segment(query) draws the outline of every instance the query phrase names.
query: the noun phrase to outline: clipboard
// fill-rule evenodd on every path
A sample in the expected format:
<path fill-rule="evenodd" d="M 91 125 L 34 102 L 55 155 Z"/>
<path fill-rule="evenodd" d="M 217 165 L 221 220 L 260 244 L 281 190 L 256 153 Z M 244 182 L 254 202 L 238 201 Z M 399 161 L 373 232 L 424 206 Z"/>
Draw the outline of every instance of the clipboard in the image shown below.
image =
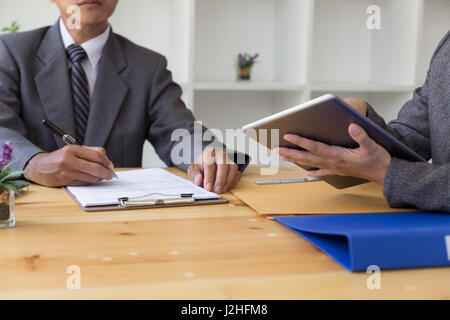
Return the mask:
<path fill-rule="evenodd" d="M 229 200 L 223 197 L 218 199 L 200 200 L 195 200 L 190 194 L 181 195 L 177 197 L 161 199 L 147 200 L 134 200 L 126 197 L 118 199 L 121 204 L 113 205 L 108 205 L 84 207 L 72 193 L 67 188 L 63 188 L 73 200 L 83 211 L 88 212 L 116 211 L 121 210 L 137 210 L 148 209 L 169 208 L 178 207 L 199 206 L 221 204 L 225 204 L 229 202 Z"/>

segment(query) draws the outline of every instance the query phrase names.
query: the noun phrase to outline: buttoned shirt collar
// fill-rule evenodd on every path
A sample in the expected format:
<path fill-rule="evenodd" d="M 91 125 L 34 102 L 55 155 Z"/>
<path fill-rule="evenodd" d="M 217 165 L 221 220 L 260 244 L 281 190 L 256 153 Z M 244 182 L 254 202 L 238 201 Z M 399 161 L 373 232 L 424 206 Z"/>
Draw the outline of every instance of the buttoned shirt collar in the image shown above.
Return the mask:
<path fill-rule="evenodd" d="M 101 57 L 103 48 L 108 40 L 111 30 L 110 24 L 104 32 L 98 36 L 80 45 L 86 52 L 90 63 L 93 68 L 96 69 L 99 61 Z M 73 38 L 67 29 L 67 28 L 61 18 L 59 21 L 60 31 L 63 42 L 66 49 L 72 44 L 76 44 Z"/>

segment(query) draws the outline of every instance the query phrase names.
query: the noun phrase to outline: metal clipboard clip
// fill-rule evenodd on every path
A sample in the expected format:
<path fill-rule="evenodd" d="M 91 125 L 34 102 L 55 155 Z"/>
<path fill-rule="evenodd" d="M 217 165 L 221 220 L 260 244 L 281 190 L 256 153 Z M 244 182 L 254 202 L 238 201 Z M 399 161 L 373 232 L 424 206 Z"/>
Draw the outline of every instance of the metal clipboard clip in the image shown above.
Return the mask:
<path fill-rule="evenodd" d="M 194 194 L 170 194 L 152 193 L 148 194 L 138 197 L 123 197 L 118 199 L 120 207 L 125 208 L 129 207 L 150 206 L 166 205 L 194 203 L 195 201 Z M 165 198 L 146 200 L 142 200 L 144 198 L 156 195 L 167 197 L 172 197 L 170 198 Z"/>

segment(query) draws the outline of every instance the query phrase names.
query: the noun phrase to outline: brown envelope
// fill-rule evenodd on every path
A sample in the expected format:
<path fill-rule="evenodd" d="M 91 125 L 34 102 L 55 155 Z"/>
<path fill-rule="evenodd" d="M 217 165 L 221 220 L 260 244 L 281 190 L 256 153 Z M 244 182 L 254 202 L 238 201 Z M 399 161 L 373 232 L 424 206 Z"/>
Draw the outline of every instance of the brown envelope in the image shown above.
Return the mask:
<path fill-rule="evenodd" d="M 259 213 L 266 216 L 287 215 L 318 214 L 338 214 L 361 213 L 394 212 L 418 211 L 414 209 L 396 209 L 390 208 L 382 193 L 384 188 L 380 185 L 375 183 L 368 183 L 350 188 L 341 190 L 336 189 L 324 182 L 313 182 L 289 184 L 261 185 L 256 185 L 255 182 L 259 180 L 305 178 L 305 171 L 297 167 L 281 167 L 278 174 L 271 176 L 260 176 L 260 167 L 249 167 L 245 173 L 241 182 L 231 192 Z"/>

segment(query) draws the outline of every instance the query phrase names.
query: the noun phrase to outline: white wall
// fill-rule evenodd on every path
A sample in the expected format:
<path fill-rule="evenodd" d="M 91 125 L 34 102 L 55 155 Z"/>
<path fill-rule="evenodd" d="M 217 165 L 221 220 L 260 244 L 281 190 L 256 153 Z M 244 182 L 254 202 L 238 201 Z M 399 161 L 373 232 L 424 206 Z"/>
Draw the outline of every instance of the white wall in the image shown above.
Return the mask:
<path fill-rule="evenodd" d="M 10 25 L 13 21 L 18 20 L 22 31 L 24 31 L 40 27 L 53 24 L 55 23 L 59 14 L 57 7 L 46 0 L 0 0 L 0 28 Z"/>
<path fill-rule="evenodd" d="M 450 0 L 424 0 L 424 10 L 423 31 L 421 35 L 421 41 L 419 50 L 417 78 L 419 83 L 422 83 L 425 79 L 431 57 L 439 42 L 450 28 Z"/>

